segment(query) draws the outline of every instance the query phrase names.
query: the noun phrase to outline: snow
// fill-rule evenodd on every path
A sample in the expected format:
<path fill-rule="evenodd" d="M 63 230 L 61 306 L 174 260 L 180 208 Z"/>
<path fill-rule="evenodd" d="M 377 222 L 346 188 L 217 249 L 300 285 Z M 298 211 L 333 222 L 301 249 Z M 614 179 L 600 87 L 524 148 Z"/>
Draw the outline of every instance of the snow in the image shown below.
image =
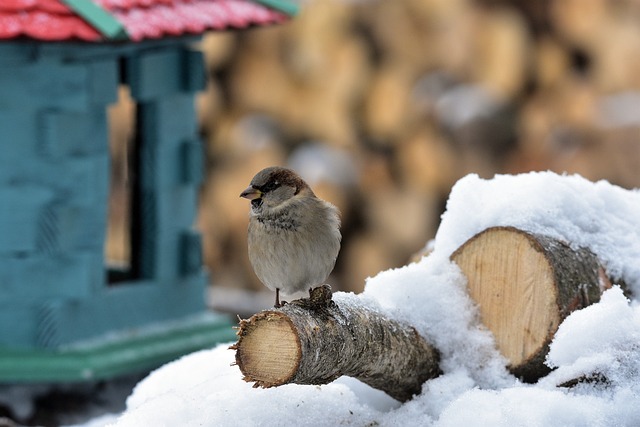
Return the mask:
<path fill-rule="evenodd" d="M 547 357 L 547 365 L 559 368 L 544 380 L 559 383 L 595 372 L 602 374 L 610 381 L 621 384 L 628 378 L 640 378 L 640 305 L 631 306 L 619 287 L 615 287 L 604 294 L 600 302 L 574 313 L 561 324 Z"/>
<path fill-rule="evenodd" d="M 542 172 L 482 180 L 476 174 L 465 177 L 454 186 L 429 256 L 402 268 L 385 271 L 368 280 L 362 295 L 336 293 L 333 298 L 340 304 L 360 303 L 411 324 L 441 351 L 443 375 L 425 383 L 420 394 L 404 405 L 356 380 L 344 377 L 324 386 L 289 385 L 268 389 L 255 389 L 243 380 L 228 344 L 191 354 L 160 368 L 139 383 L 128 400 L 127 409 L 111 426 L 162 426 L 361 426 L 368 425 L 391 426 L 640 426 L 640 303 L 628 300 L 617 285 L 605 292 L 600 302 L 570 315 L 561 325 L 551 345 L 546 364 L 556 369 L 535 384 L 522 384 L 505 370 L 505 361 L 495 350 L 491 334 L 479 324 L 477 310 L 465 292 L 465 281 L 458 268 L 449 261 L 449 255 L 471 236 L 491 226 L 508 225 L 562 239 L 576 246 L 588 247 L 597 254 L 610 273 L 623 280 L 639 296 L 640 287 L 640 192 L 625 190 L 603 181 L 592 183 L 581 177 Z M 606 378 L 606 382 L 585 382 L 569 389 L 562 384 L 577 377 Z"/>

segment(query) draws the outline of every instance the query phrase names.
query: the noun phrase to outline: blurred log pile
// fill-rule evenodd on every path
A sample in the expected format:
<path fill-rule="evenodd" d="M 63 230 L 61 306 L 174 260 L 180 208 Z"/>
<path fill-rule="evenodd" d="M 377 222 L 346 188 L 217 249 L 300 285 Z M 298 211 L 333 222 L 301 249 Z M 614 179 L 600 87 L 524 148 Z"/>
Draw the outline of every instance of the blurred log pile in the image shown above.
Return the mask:
<path fill-rule="evenodd" d="M 362 1 L 308 0 L 299 16 L 286 26 L 207 36 L 202 44 L 211 78 L 206 92 L 199 99 L 199 115 L 207 146 L 209 172 L 203 193 L 200 226 L 204 232 L 206 262 L 214 273 L 214 283 L 262 289 L 250 268 L 246 252 L 247 203 L 237 197 L 255 172 L 268 165 L 281 164 L 298 169 L 320 196 L 336 204 L 342 212 L 344 241 L 334 276 L 329 281 L 335 289 L 361 291 L 365 278 L 385 269 L 404 264 L 434 233 L 448 193 L 457 179 L 472 171 L 488 178 L 495 174 L 551 169 L 560 172 L 579 173 L 592 180 L 605 179 L 626 187 L 640 186 L 640 30 L 640 5 L 637 1 L 577 0 L 376 0 Z"/>

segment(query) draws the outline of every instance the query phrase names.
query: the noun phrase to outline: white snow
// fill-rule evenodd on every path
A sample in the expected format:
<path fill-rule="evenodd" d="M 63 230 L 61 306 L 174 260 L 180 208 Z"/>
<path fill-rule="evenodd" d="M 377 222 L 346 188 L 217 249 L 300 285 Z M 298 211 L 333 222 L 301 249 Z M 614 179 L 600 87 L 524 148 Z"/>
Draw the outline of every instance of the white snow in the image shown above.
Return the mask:
<path fill-rule="evenodd" d="M 399 320 L 409 322 L 442 352 L 442 376 L 424 383 L 422 393 L 403 405 L 354 379 L 343 378 L 324 386 L 289 385 L 270 389 L 255 389 L 243 381 L 237 366 L 231 366 L 235 353 L 224 345 L 189 355 L 160 368 L 139 383 L 127 401 L 127 410 L 111 425 L 119 427 L 160 426 L 399 426 L 640 426 L 640 303 L 627 300 L 618 286 L 606 291 L 600 302 L 572 314 L 561 324 L 549 351 L 547 364 L 556 369 L 533 385 L 523 384 L 505 371 L 503 358 L 495 351 L 491 335 L 479 323 L 476 310 L 465 291 L 465 281 L 458 268 L 447 260 L 450 254 L 469 238 L 490 226 L 508 225 L 562 239 L 576 246 L 586 246 L 596 253 L 614 276 L 622 279 L 640 296 L 640 192 L 621 189 L 606 182 L 592 183 L 578 176 L 563 176 L 546 172 L 481 179 L 473 174 L 462 179 L 454 186 L 430 255 L 406 267 L 382 272 L 367 281 L 365 291 L 359 295 L 337 293 L 334 297 L 339 304 L 363 303 Z M 579 376 L 607 378 L 607 383 L 588 382 L 569 389 L 560 385 Z"/>

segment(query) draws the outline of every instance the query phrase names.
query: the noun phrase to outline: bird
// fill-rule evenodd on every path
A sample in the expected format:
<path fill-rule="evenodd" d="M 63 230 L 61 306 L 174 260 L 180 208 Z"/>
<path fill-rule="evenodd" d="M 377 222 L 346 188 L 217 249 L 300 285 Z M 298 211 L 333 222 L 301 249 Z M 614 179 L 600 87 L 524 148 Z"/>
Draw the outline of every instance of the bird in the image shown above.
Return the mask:
<path fill-rule="evenodd" d="M 290 294 L 312 288 L 324 283 L 333 269 L 340 249 L 341 236 L 339 211 L 334 205 L 317 197 L 307 183 L 293 170 L 277 166 L 272 166 L 259 171 L 252 179 L 249 186 L 239 195 L 251 201 L 248 230 L 248 253 L 251 265 L 260 281 L 268 288 L 276 292 L 275 307 L 281 307 L 280 292 Z"/>

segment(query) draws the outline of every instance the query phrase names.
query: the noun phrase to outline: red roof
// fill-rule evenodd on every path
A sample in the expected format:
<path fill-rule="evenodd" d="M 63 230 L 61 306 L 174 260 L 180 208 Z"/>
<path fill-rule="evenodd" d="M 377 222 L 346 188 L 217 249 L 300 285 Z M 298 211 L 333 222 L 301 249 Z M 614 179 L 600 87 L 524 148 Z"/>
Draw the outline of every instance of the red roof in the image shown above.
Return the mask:
<path fill-rule="evenodd" d="M 269 25 L 286 21 L 289 17 L 285 14 L 250 0 L 92 0 L 96 5 L 101 7 L 109 19 L 114 18 L 126 31 L 129 40 L 136 41 L 182 35 L 199 34 L 209 30 L 220 30 L 236 28 L 243 28 L 253 25 Z M 80 13 L 68 6 L 61 0 L 1 0 L 0 5 L 0 40 L 22 37 L 46 41 L 80 40 L 87 41 L 102 41 L 106 38 L 99 28 L 89 23 Z"/>

